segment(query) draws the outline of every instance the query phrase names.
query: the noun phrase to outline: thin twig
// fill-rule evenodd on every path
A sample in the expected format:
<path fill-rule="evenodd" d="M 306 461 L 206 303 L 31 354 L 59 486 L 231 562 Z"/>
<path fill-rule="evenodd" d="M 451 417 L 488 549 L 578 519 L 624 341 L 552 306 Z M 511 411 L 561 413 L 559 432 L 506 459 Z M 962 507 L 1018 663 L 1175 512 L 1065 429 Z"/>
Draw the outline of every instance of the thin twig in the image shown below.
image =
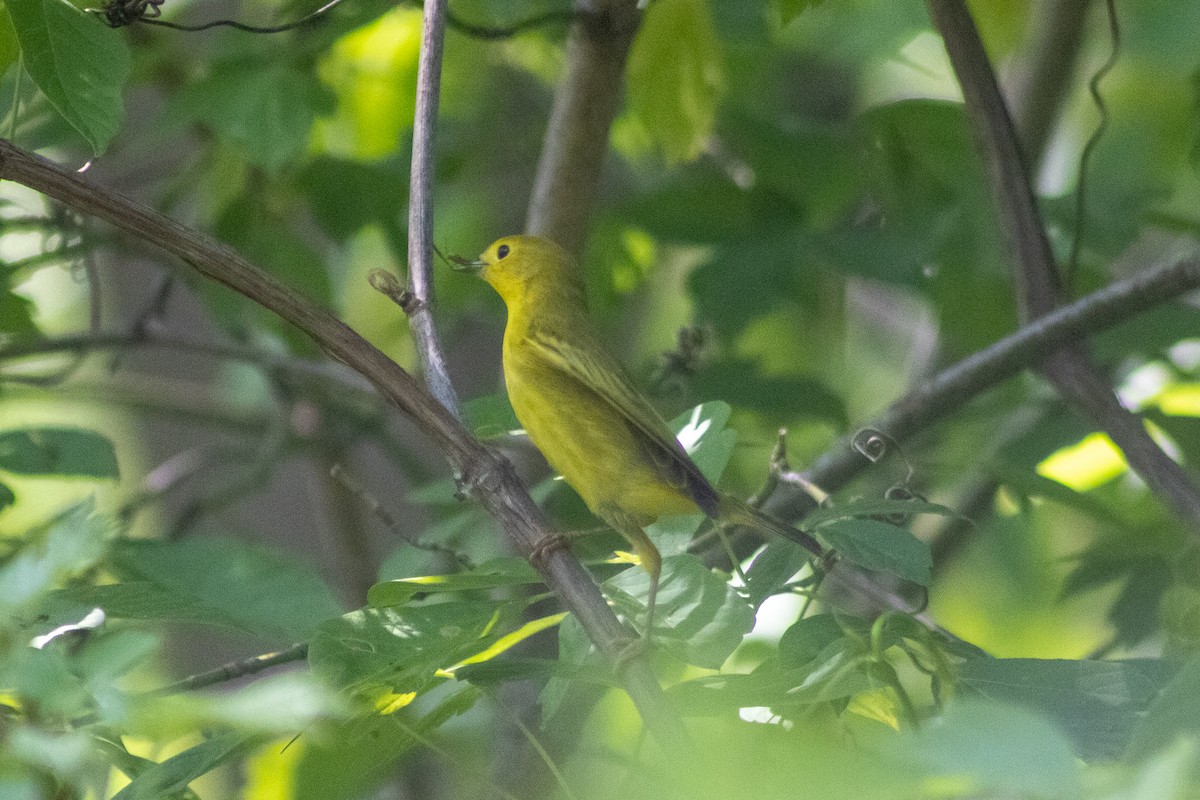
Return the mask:
<path fill-rule="evenodd" d="M 255 674 L 269 668 L 307 658 L 308 642 L 298 642 L 279 651 L 257 655 L 225 664 L 211 670 L 193 675 L 171 684 L 145 693 L 146 697 L 157 697 L 176 694 L 230 681 L 239 677 Z"/>
<path fill-rule="evenodd" d="M 435 139 L 446 9 L 446 0 L 426 0 L 424 7 L 422 38 L 419 56 L 412 152 L 408 225 L 408 270 L 409 290 L 413 298 L 411 309 L 406 309 L 427 384 L 432 394 L 455 416 L 461 418 L 458 398 L 450 379 L 433 319 L 431 306 L 434 300 L 432 252 L 433 244 L 433 209 L 432 186 Z"/>

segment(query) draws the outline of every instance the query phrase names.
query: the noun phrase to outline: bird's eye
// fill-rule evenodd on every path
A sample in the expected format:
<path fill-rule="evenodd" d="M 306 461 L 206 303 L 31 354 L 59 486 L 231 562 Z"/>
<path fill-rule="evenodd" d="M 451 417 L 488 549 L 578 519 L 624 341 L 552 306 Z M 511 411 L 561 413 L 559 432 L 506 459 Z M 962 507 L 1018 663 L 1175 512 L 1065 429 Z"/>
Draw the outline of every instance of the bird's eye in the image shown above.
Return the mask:
<path fill-rule="evenodd" d="M 507 245 L 500 245 L 497 250 L 497 256 L 500 260 L 504 258 L 510 253 L 510 247 Z"/>

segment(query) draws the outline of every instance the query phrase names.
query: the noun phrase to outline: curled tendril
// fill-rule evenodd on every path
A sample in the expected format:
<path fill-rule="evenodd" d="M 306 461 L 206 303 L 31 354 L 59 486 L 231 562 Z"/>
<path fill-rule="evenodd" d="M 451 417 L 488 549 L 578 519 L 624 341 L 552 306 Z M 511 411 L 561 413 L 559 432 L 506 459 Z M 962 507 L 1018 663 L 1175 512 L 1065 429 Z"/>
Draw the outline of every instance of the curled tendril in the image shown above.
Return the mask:
<path fill-rule="evenodd" d="M 877 463 L 885 457 L 894 443 L 887 435 L 869 427 L 858 431 L 851 440 L 851 445 L 854 450 L 873 463 Z"/>

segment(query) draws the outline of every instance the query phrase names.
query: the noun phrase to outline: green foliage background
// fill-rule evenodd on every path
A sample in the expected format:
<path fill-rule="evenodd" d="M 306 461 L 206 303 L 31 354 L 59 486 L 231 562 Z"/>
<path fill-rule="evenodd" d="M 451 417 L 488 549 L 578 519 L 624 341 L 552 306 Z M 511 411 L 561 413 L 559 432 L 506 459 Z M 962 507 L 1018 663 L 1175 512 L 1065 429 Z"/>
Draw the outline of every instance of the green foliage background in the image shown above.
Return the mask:
<path fill-rule="evenodd" d="M 1200 545 L 1083 419 L 1032 374 L 1002 383 L 883 458 L 803 523 L 841 556 L 955 635 L 936 635 L 907 615 L 875 609 L 811 564 L 788 542 L 746 547 L 737 578 L 722 551 L 688 548 L 702 520 L 664 520 L 651 532 L 666 556 L 655 664 L 705 759 L 672 765 L 640 728 L 618 681 L 480 509 L 458 501 L 443 459 L 365 384 L 249 301 L 8 182 L 0 198 L 0 798 L 715 797 L 1195 797 L 1200 708 Z M 1015 281 L 942 42 L 915 0 L 652 0 L 636 37 L 582 264 L 599 326 L 714 479 L 743 497 L 765 485 L 781 427 L 789 464 L 805 466 L 918 382 L 1017 328 Z M 414 5 L 344 0 L 317 24 L 270 36 L 221 28 L 194 34 L 138 24 L 116 31 L 62 0 L 6 0 L 0 6 L 3 136 L 93 176 L 227 242 L 415 369 L 416 357 L 403 314 L 366 283 L 371 269 L 405 270 L 409 164 L 421 11 Z M 1200 4 L 1187 0 L 1121 5 L 1119 58 L 1101 83 L 1108 115 L 1087 167 L 1086 225 L 1072 279 L 1077 295 L 1196 251 Z M 566 69 L 562 18 L 493 42 L 448 30 L 435 173 L 435 238 L 442 251 L 468 255 L 522 226 L 555 88 Z M 1181 298 L 1118 326 L 1092 342 L 1116 387 L 1194 477 L 1200 458 L 1200 314 Z M 436 317 L 471 427 L 514 458 L 561 529 L 594 527 L 580 502 L 517 436 L 498 373 L 503 307 L 484 287 L 438 265 Z M 1072 252 L 1082 151 L 1100 116 L 1085 87 L 1111 49 L 1100 3 L 1079 30 L 1080 57 L 1036 172 L 1043 217 L 1060 261 Z M 1033 58 L 1042 2 L 971 4 L 991 57 L 1009 81 Z M 574 544 L 619 614 L 638 622 L 648 579 L 611 554 L 621 540 L 608 532 Z M 200 23 L 220 14 L 258 25 L 303 17 L 311 2 L 170 3 L 163 17 Z M 454 0 L 456 19 L 499 28 L 569 7 L 552 0 Z M 294 668 L 154 691 L 225 663 L 275 651 Z M 98 606 L 107 618 L 96 631 L 65 631 Z M 686 325 L 702 346 L 677 352 Z M 897 486 L 918 500 L 884 501 Z"/>

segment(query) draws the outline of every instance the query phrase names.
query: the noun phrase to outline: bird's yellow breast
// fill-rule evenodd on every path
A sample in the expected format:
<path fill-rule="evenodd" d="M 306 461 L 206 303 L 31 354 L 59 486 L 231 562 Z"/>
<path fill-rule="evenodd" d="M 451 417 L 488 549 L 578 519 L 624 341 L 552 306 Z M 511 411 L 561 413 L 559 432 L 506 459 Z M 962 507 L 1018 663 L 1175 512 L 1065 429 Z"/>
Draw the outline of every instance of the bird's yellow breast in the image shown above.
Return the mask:
<path fill-rule="evenodd" d="M 639 435 L 619 411 L 588 387 L 545 362 L 533 348 L 522 347 L 522 336 L 506 332 L 503 354 L 505 378 L 510 401 L 526 432 L 551 465 L 578 492 L 593 512 L 603 516 L 605 508 L 616 508 L 646 524 L 661 516 L 695 513 L 698 506 L 680 490 L 666 483 L 646 459 Z"/>

